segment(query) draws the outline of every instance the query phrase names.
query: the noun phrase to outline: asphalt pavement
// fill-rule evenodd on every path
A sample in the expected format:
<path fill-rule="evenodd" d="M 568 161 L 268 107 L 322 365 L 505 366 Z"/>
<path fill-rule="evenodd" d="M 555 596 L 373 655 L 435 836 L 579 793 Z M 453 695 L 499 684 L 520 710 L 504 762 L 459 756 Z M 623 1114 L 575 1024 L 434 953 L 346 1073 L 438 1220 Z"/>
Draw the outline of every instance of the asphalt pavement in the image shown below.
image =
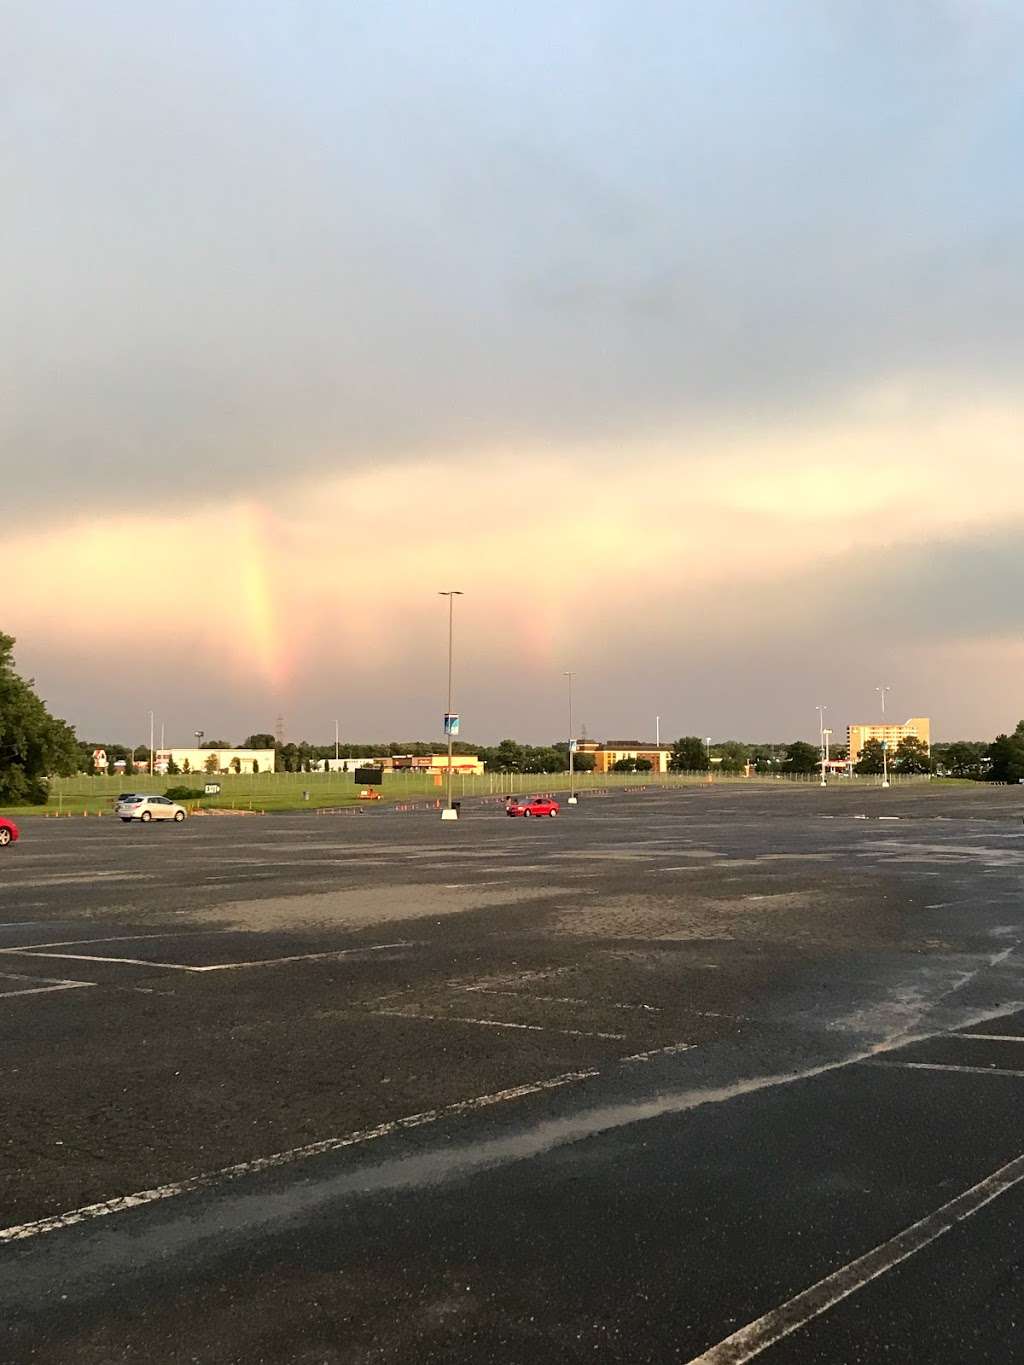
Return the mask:
<path fill-rule="evenodd" d="M 578 1362 L 1024 1361 L 1018 1224 L 1024 1205 L 1023 795 L 1011 789 L 707 786 L 588 797 L 553 820 L 508 820 L 499 803 L 467 802 L 456 824 L 427 811 L 201 817 L 180 826 L 130 826 L 97 817 L 26 822 L 22 841 L 0 854 L 0 1020 L 4 1159 L 0 1177 L 0 1360 L 19 1362 Z"/>

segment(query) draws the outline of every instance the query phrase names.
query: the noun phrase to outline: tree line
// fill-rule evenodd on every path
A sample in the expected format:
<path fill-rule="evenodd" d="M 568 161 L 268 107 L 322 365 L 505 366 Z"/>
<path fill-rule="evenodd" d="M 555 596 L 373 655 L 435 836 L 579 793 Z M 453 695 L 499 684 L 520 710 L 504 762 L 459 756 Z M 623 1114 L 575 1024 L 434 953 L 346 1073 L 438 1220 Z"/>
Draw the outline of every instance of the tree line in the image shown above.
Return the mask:
<path fill-rule="evenodd" d="M 110 772 L 119 758 L 132 770 L 148 770 L 151 755 L 148 747 L 79 741 L 69 723 L 52 715 L 36 692 L 33 680 L 21 677 L 14 668 L 14 638 L 0 632 L 0 805 L 43 804 L 48 796 L 47 778 L 93 771 L 93 750 L 105 749 Z M 935 744 L 929 749 L 911 736 L 885 756 L 879 741 L 868 741 L 853 768 L 857 774 L 880 774 L 886 761 L 892 773 L 931 773 L 956 778 L 1014 784 L 1024 779 L 1024 719 L 1011 734 L 1000 734 L 992 741 L 955 741 Z M 707 771 L 710 765 L 727 774 L 740 772 L 810 774 L 820 767 L 820 750 L 802 739 L 783 745 L 726 740 L 711 744 L 697 736 L 683 736 L 672 745 L 669 767 L 674 772 Z M 452 745 L 456 754 L 477 754 L 489 772 L 542 773 L 564 772 L 568 766 L 568 744 L 564 741 L 537 747 L 505 739 L 495 746 L 476 746 L 461 740 Z M 305 741 L 278 744 L 271 733 L 249 734 L 239 747 L 276 750 L 275 767 L 285 771 L 307 771 L 336 755 L 334 744 L 315 745 Z M 338 750 L 341 757 L 355 760 L 409 754 L 422 757 L 439 751 L 437 742 L 394 741 L 384 744 L 345 744 Z M 649 772 L 649 760 L 624 760 L 615 765 L 619 771 Z M 592 771 L 595 765 L 594 754 L 575 753 L 576 771 Z M 202 748 L 227 749 L 233 747 L 227 740 L 206 740 Z M 200 767 L 208 772 L 218 769 L 218 758 L 212 754 Z M 837 759 L 847 755 L 839 746 L 831 751 Z"/>

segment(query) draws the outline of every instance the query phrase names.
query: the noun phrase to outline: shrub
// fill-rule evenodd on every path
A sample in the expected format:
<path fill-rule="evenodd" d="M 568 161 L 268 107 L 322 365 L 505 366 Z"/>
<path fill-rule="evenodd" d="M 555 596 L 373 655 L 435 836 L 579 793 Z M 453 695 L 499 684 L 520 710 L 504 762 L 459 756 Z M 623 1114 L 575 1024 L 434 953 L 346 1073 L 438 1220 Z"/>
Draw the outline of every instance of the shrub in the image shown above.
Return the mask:
<path fill-rule="evenodd" d="M 180 801 L 199 800 L 204 796 L 204 792 L 200 789 L 195 789 L 180 785 L 172 787 L 166 789 L 164 794 L 169 800 Z"/>

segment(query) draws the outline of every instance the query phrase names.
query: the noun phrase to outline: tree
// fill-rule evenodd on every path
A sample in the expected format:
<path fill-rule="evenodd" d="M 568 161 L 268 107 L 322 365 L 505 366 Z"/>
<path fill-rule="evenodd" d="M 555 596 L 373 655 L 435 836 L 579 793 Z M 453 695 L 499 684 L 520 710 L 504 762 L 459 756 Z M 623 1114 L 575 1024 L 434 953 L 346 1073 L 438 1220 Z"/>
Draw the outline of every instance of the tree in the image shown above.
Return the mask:
<path fill-rule="evenodd" d="M 988 765 L 987 752 L 989 746 L 982 742 L 956 741 L 946 744 L 933 745 L 932 753 L 937 771 L 954 778 L 980 780 L 984 775 Z"/>
<path fill-rule="evenodd" d="M 796 741 L 786 746 L 786 758 L 782 768 L 784 772 L 796 774 L 807 774 L 815 772 L 820 766 L 821 759 L 820 752 L 816 746 L 803 741 Z"/>
<path fill-rule="evenodd" d="M 65 722 L 52 716 L 34 689 L 34 680 L 23 678 L 15 672 L 13 664 L 13 638 L 0 632 L 0 804 L 44 804 L 47 798 L 47 778 L 54 775 L 71 775 L 79 769 L 79 752 L 73 729 Z"/>
<path fill-rule="evenodd" d="M 674 743 L 669 762 L 669 769 L 677 772 L 696 771 L 707 771 L 709 764 L 704 741 L 695 736 L 684 736 Z"/>
<path fill-rule="evenodd" d="M 653 765 L 650 759 L 640 757 L 635 761 L 634 770 L 638 773 L 648 773 L 652 771 Z"/>
<path fill-rule="evenodd" d="M 254 775 L 260 772 L 258 760 L 253 759 L 252 770 Z"/>
<path fill-rule="evenodd" d="M 573 753 L 573 767 L 575 772 L 581 773 L 594 771 L 596 764 L 596 759 L 594 753 L 577 753 Z"/>
<path fill-rule="evenodd" d="M 868 739 L 862 747 L 858 760 L 854 766 L 854 772 L 859 775 L 878 775 L 883 773 L 885 769 L 884 752 L 882 741 L 875 739 Z"/>
<path fill-rule="evenodd" d="M 750 752 L 750 746 L 741 742 L 733 740 L 728 740 L 714 746 L 716 754 L 722 758 L 721 764 L 717 765 L 721 771 L 731 773 L 739 773 L 744 771 Z"/>
<path fill-rule="evenodd" d="M 524 766 L 525 756 L 523 748 L 512 739 L 503 739 L 494 751 L 494 761 L 496 770 L 503 772 L 521 772 Z"/>
<path fill-rule="evenodd" d="M 275 737 L 271 734 L 267 733 L 255 733 L 245 738 L 240 747 L 244 748 L 265 749 L 274 749 L 276 745 Z"/>
<path fill-rule="evenodd" d="M 241 770 L 241 762 L 240 757 L 236 756 L 231 759 L 230 766 L 231 770 L 236 774 L 240 774 Z"/>
<path fill-rule="evenodd" d="M 192 770 L 190 762 L 187 757 L 183 760 L 182 771 L 185 774 L 189 774 Z"/>
<path fill-rule="evenodd" d="M 169 757 L 167 761 L 166 771 L 167 775 L 178 775 L 180 771 L 179 767 L 173 758 L 174 757 Z"/>
<path fill-rule="evenodd" d="M 637 760 L 629 758 L 623 758 L 616 761 L 612 766 L 611 771 L 617 773 L 634 773 L 637 769 Z"/>
<path fill-rule="evenodd" d="M 204 749 L 228 749 L 232 747 L 229 741 L 225 740 L 205 740 L 201 746 Z"/>
<path fill-rule="evenodd" d="M 219 770 L 219 756 L 215 753 L 211 753 L 204 763 L 205 772 L 209 774 L 216 774 Z"/>
<path fill-rule="evenodd" d="M 1012 735 L 999 734 L 989 747 L 987 753 L 991 765 L 988 774 L 988 780 L 995 782 L 1016 783 L 1024 776 L 1024 721 L 1020 721 Z"/>
<path fill-rule="evenodd" d="M 896 750 L 893 762 L 893 769 L 899 773 L 912 774 L 923 774 L 932 772 L 932 760 L 927 746 L 916 736 L 906 736 L 900 742 Z"/>

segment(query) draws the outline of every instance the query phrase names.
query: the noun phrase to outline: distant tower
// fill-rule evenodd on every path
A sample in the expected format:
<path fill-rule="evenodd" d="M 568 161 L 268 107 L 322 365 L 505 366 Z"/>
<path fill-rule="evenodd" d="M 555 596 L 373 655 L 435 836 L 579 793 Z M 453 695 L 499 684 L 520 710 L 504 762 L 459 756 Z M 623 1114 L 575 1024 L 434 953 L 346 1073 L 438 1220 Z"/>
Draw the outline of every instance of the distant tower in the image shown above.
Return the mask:
<path fill-rule="evenodd" d="M 586 723 L 582 723 L 581 728 L 581 738 L 584 742 L 588 739 L 587 728 Z"/>
<path fill-rule="evenodd" d="M 284 745 L 284 717 L 280 713 L 277 717 L 275 727 L 275 735 L 277 746 L 280 747 Z"/>

